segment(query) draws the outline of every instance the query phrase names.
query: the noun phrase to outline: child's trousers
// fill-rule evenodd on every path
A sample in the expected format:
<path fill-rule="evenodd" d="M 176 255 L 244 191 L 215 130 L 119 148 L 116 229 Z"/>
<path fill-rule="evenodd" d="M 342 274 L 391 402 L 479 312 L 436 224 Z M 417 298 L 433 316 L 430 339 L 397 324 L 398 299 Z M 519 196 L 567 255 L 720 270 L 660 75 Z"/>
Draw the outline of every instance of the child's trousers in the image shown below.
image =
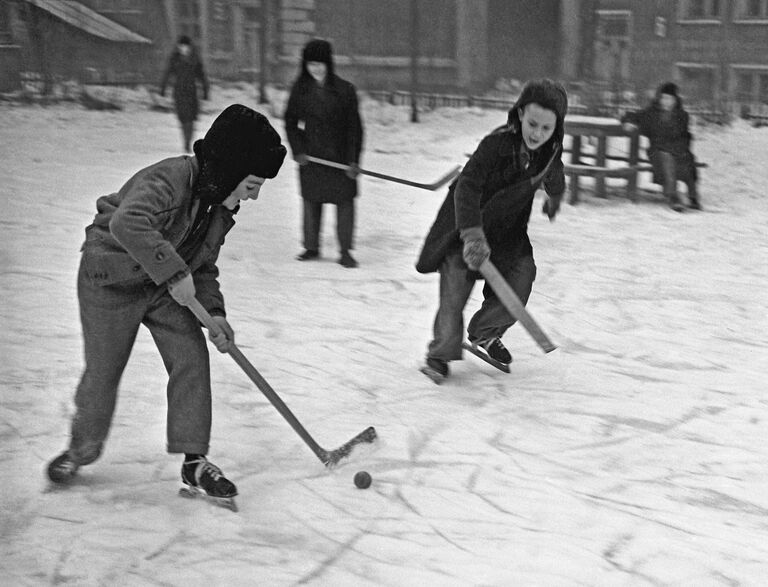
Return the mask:
<path fill-rule="evenodd" d="M 427 357 L 447 361 L 462 359 L 462 343 L 464 326 L 463 311 L 474 285 L 475 281 L 468 268 L 462 259 L 461 250 L 448 254 L 440 268 L 440 305 L 434 322 L 433 333 L 434 339 L 429 343 Z M 467 328 L 468 337 L 474 339 L 500 338 L 516 321 L 509 313 L 488 284 L 483 289 L 484 300 L 480 308 L 472 317 Z M 524 305 L 527 303 L 536 274 L 536 266 L 532 256 L 526 256 L 517 260 L 504 277 Z"/>
<path fill-rule="evenodd" d="M 82 264 L 78 276 L 78 294 L 84 346 L 85 368 L 75 395 L 76 412 L 71 425 L 70 455 L 81 465 L 91 463 L 99 457 L 110 428 L 117 398 L 118 385 L 130 355 L 140 325 L 144 324 L 149 330 L 159 351 L 168 374 L 167 391 L 167 451 L 173 453 L 190 453 L 207 454 L 210 440 L 211 410 L 210 362 L 205 337 L 198 321 L 190 310 L 179 305 L 169 294 L 166 287 L 147 282 L 129 285 L 98 286 L 91 284 Z M 141 433 L 142 423 L 136 421 L 136 435 Z"/>

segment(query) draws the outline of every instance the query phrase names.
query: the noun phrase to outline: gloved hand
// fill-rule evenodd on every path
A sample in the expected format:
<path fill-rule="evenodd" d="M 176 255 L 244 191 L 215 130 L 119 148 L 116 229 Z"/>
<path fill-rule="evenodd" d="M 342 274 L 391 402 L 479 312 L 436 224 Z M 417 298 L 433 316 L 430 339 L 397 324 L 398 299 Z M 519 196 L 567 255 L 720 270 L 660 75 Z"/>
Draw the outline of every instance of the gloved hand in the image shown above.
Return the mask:
<path fill-rule="evenodd" d="M 346 171 L 346 175 L 351 179 L 355 179 L 360 173 L 360 168 L 358 164 L 356 163 L 351 163 L 350 162 L 349 167 Z"/>
<path fill-rule="evenodd" d="M 480 265 L 490 257 L 491 251 L 484 234 L 482 228 L 478 226 L 465 229 L 462 230 L 460 234 L 464 242 L 463 251 L 463 258 L 465 262 L 471 270 L 475 271 L 479 269 Z"/>
<path fill-rule="evenodd" d="M 546 214 L 551 222 L 555 219 L 555 217 L 559 210 L 562 197 L 562 195 L 558 196 L 547 196 L 543 204 L 542 209 L 542 213 Z"/>
<path fill-rule="evenodd" d="M 212 317 L 221 330 L 219 334 L 215 336 L 209 332 L 209 339 L 216 347 L 219 352 L 224 353 L 228 352 L 234 343 L 234 332 L 224 316 L 214 315 Z"/>
<path fill-rule="evenodd" d="M 307 155 L 303 153 L 299 153 L 299 154 L 294 155 L 294 160 L 301 166 L 306 165 L 308 162 Z"/>
<path fill-rule="evenodd" d="M 193 278 L 190 272 L 182 275 L 172 277 L 168 282 L 168 290 L 170 294 L 176 302 L 183 306 L 188 306 L 195 297 L 196 292 Z"/>

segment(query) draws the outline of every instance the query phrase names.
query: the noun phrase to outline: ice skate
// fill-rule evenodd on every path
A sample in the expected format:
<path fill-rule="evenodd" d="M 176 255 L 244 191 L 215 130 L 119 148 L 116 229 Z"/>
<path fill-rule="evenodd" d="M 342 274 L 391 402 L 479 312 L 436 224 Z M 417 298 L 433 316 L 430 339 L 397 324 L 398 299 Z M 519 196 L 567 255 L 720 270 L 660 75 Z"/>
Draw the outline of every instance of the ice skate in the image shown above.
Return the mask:
<path fill-rule="evenodd" d="M 179 489 L 179 495 L 191 498 L 201 497 L 214 504 L 234 512 L 238 511 L 234 498 L 238 494 L 236 486 L 224 476 L 220 468 L 208 461 L 203 455 L 193 461 L 185 461 L 181 470 L 181 478 L 185 486 Z"/>
<path fill-rule="evenodd" d="M 512 361 L 512 356 L 498 337 L 484 340 L 476 339 L 472 339 L 467 343 L 462 343 L 463 348 L 494 367 L 506 373 L 510 373 L 509 365 Z"/>
<path fill-rule="evenodd" d="M 65 485 L 70 483 L 75 476 L 79 467 L 78 463 L 65 451 L 50 462 L 47 468 L 47 475 L 51 482 L 60 485 Z"/>

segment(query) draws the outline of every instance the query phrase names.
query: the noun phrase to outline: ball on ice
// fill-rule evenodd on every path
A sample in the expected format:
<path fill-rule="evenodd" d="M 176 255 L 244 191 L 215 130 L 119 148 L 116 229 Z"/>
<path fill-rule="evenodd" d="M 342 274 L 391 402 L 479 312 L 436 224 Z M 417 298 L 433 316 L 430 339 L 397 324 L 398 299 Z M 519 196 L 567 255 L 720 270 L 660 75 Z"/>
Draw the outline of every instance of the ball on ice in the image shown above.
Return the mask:
<path fill-rule="evenodd" d="M 362 489 L 367 489 L 371 484 L 372 480 L 371 476 L 368 472 L 364 471 L 360 471 L 355 474 L 354 478 L 354 482 L 357 488 Z"/>

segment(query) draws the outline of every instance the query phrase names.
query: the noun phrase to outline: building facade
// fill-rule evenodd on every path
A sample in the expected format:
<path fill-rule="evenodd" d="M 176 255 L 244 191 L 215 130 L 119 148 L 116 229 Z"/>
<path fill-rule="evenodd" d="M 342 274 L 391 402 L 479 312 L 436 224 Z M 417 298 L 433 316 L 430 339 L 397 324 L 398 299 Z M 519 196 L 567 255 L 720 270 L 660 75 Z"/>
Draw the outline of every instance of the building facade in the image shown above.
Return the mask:
<path fill-rule="evenodd" d="M 450 93 L 479 94 L 501 80 L 549 76 L 616 96 L 633 95 L 641 100 L 664 80 L 678 81 L 688 102 L 712 108 L 753 108 L 768 104 L 768 0 L 203 0 L 3 0 L 0 4 L 0 91 L 8 91 L 29 77 L 69 78 L 96 83 L 156 83 L 179 34 L 187 34 L 197 44 L 210 78 L 257 81 L 286 86 L 296 77 L 303 45 L 313 37 L 323 37 L 333 42 L 338 71 L 364 90 L 408 90 L 416 77 L 420 90 Z"/>

